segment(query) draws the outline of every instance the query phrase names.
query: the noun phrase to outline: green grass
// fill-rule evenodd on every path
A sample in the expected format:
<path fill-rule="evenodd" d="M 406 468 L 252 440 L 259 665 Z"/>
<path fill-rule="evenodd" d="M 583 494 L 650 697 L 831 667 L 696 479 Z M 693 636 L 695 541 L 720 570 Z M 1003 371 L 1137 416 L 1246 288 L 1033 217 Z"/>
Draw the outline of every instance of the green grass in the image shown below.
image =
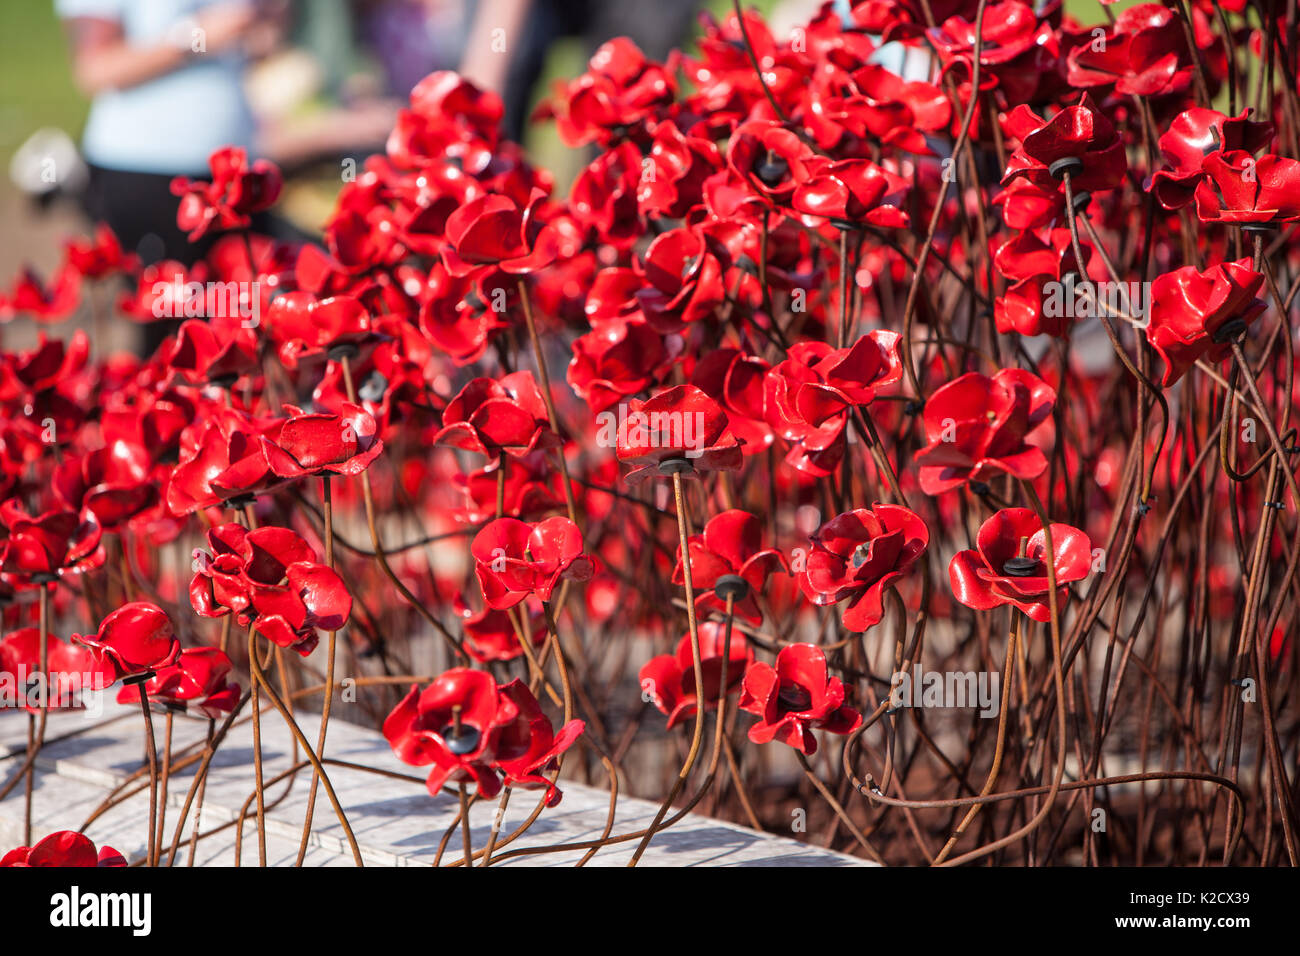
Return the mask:
<path fill-rule="evenodd" d="M 87 113 L 87 103 L 75 88 L 71 77 L 68 48 L 64 33 L 49 0 L 5 0 L 0 5 L 0 157 L 6 158 L 36 129 L 48 126 L 59 127 L 77 136 Z"/>

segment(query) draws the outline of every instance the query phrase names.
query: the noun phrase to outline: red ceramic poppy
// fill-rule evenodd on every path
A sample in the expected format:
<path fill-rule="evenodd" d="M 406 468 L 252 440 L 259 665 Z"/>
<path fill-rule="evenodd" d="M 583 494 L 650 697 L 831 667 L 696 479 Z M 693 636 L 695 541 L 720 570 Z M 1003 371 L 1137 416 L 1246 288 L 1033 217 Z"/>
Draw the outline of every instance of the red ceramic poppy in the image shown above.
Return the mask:
<path fill-rule="evenodd" d="M 109 845 L 97 850 L 93 842 L 81 833 L 66 830 L 56 832 L 46 837 L 31 847 L 19 847 L 0 856 L 0 867 L 126 867 L 127 863 L 123 856 Z"/>
<path fill-rule="evenodd" d="M 714 591 L 719 578 L 728 575 L 740 576 L 749 586 L 746 594 L 734 602 L 734 612 L 739 618 L 758 625 L 763 617 L 754 598 L 763 590 L 768 576 L 779 568 L 786 569 L 786 562 L 778 550 L 761 547 L 762 523 L 759 518 L 743 510 L 734 509 L 718 513 L 706 523 L 702 534 L 688 538 L 693 588 L 696 593 L 696 610 L 725 612 L 727 602 Z M 679 585 L 684 583 L 681 550 L 678 546 L 672 581 Z"/>
<path fill-rule="evenodd" d="M 1202 168 L 1206 175 L 1197 186 L 1195 192 L 1197 216 L 1204 223 L 1221 222 L 1235 224 L 1272 224 L 1300 219 L 1300 161 L 1268 154 L 1258 158 L 1243 150 L 1210 153 L 1203 161 Z"/>
<path fill-rule="evenodd" d="M 643 697 L 648 697 L 655 707 L 668 717 L 666 728 L 671 729 L 694 716 L 698 706 L 690 635 L 686 634 L 679 641 L 674 654 L 658 655 L 646 663 L 638 674 Z M 725 624 L 705 620 L 698 627 L 706 710 L 716 710 L 720 686 L 725 675 L 725 688 L 728 695 L 737 691 L 747 668 L 754 658 L 745 635 L 733 629 L 728 654 L 724 663 Z"/>
<path fill-rule="evenodd" d="M 629 246 L 645 231 L 637 198 L 637 188 L 642 176 L 642 154 L 634 143 L 625 142 L 601 154 L 579 174 L 572 187 L 569 203 L 570 212 L 578 223 L 600 240 L 622 248 Z"/>
<path fill-rule="evenodd" d="M 67 574 L 78 574 L 102 565 L 106 555 L 100 545 L 102 529 L 91 511 L 51 510 L 34 517 L 27 515 L 18 500 L 11 499 L 0 504 L 0 575 L 8 584 L 47 584 Z"/>
<path fill-rule="evenodd" d="M 146 673 L 173 664 L 180 649 L 169 618 L 158 606 L 147 602 L 133 602 L 124 605 L 105 617 L 95 635 L 73 635 L 71 641 L 90 649 L 110 682 Z"/>
<path fill-rule="evenodd" d="M 1002 182 L 1006 185 L 1022 178 L 1043 189 L 1055 191 L 1058 185 L 1057 175 L 1051 169 L 1059 163 L 1070 168 L 1073 189 L 1094 191 L 1112 189 L 1120 185 L 1127 167 L 1124 145 L 1112 124 L 1086 94 L 1079 105 L 1065 107 L 1044 123 L 1026 104 L 1019 104 L 1003 121 L 1007 134 L 1022 143 L 1010 157 Z"/>
<path fill-rule="evenodd" d="M 1230 118 L 1215 110 L 1193 107 L 1178 114 L 1159 139 L 1160 152 L 1168 168 L 1155 171 L 1152 178 L 1153 189 L 1162 205 L 1168 209 L 1181 208 L 1192 201 L 1197 187 L 1204 177 L 1203 160 L 1216 151 L 1244 151 L 1253 155 L 1266 148 L 1274 136 L 1272 123 L 1250 121 L 1251 110 L 1246 107 L 1239 116 Z"/>
<path fill-rule="evenodd" d="M 1116 94 L 1149 97 L 1183 93 L 1191 86 L 1194 64 L 1180 17 L 1161 4 L 1145 3 L 1125 9 L 1116 17 L 1113 27 L 1095 42 L 1078 45 L 1068 55 L 1067 81 L 1075 87 L 1114 87 Z"/>
<path fill-rule="evenodd" d="M 39 322 L 50 323 L 60 322 L 70 317 L 81 303 L 81 274 L 69 264 L 65 264 L 56 271 L 47 285 L 31 268 L 24 268 L 16 278 L 8 294 L 0 294 L 0 320 L 7 321 L 17 315 L 27 315 Z"/>
<path fill-rule="evenodd" d="M 807 215 L 827 218 L 840 228 L 860 228 L 866 225 L 888 228 L 907 228 L 910 219 L 898 206 L 909 185 L 906 180 L 865 159 L 833 161 L 817 158 L 807 162 L 809 176 L 796 187 L 791 202 L 794 209 Z"/>
<path fill-rule="evenodd" d="M 366 470 L 384 448 L 375 418 L 358 405 L 344 402 L 337 413 L 305 413 L 293 405 L 284 406 L 290 415 L 274 439 L 268 441 L 265 451 L 271 470 L 280 477 L 291 478 L 320 474 L 355 476 Z"/>
<path fill-rule="evenodd" d="M 60 640 L 52 635 L 46 634 L 46 681 L 34 685 L 30 683 L 35 675 L 41 672 L 40 629 L 28 626 L 10 633 L 0 640 L 0 674 L 9 675 L 16 680 L 20 695 L 24 686 L 27 690 L 49 688 L 44 701 L 48 709 L 65 709 L 83 704 L 82 694 L 87 691 L 99 690 L 112 681 L 112 676 L 103 673 L 92 652 L 85 648 Z M 40 701 L 28 695 L 26 709 L 33 713 L 40 711 Z"/>
<path fill-rule="evenodd" d="M 845 689 L 839 678 L 829 677 L 824 653 L 817 645 L 798 643 L 784 646 L 777 655 L 775 667 L 759 660 L 750 665 L 745 674 L 739 708 L 760 718 L 748 731 L 750 741 L 761 744 L 775 740 L 784 743 L 809 756 L 817 751 L 817 740 L 812 731 L 817 728 L 838 734 L 852 733 L 862 722 L 861 714 L 845 702 Z"/>
<path fill-rule="evenodd" d="M 986 480 L 996 473 L 1007 473 L 1022 479 L 1034 479 L 1047 469 L 1047 458 L 1039 446 L 1029 440 L 1049 419 L 1057 397 L 1055 391 L 1035 375 L 1020 369 L 1003 369 L 990 378 L 980 373 L 967 373 L 937 389 L 926 403 L 923 415 L 928 444 L 915 454 L 921 489 L 927 494 L 936 495 L 970 481 Z"/>
<path fill-rule="evenodd" d="M 567 380 L 577 394 L 588 402 L 593 412 L 600 412 L 649 387 L 664 371 L 680 348 L 680 340 L 668 341 L 644 322 L 633 322 L 611 318 L 573 342 L 573 355 L 567 371 Z"/>
<path fill-rule="evenodd" d="M 559 789 L 543 775 L 557 768 L 557 758 L 572 746 L 585 729 L 583 720 L 571 720 L 555 731 L 533 694 L 523 682 L 517 679 L 499 688 L 500 711 L 494 746 L 494 765 L 503 775 L 509 786 L 530 790 L 545 790 L 543 801 L 547 807 L 555 807 L 562 797 Z"/>
<path fill-rule="evenodd" d="M 70 240 L 65 243 L 65 254 L 68 265 L 82 276 L 89 279 L 102 279 L 113 275 L 133 273 L 139 266 L 139 257 L 133 254 L 125 253 L 116 235 L 108 225 L 101 223 L 96 225 L 93 237 L 89 240 Z"/>
<path fill-rule="evenodd" d="M 702 203 L 705 180 L 721 168 L 722 161 L 717 148 L 710 139 L 683 133 L 672 120 L 656 125 L 647 164 L 639 167 L 637 197 L 642 214 L 675 219 L 683 218 L 693 207 Z"/>
<path fill-rule="evenodd" d="M 249 531 L 232 522 L 211 529 L 207 534 L 210 552 L 195 551 L 195 571 L 189 591 L 193 609 L 203 617 L 221 617 L 234 611 L 242 625 L 254 624 L 261 635 L 279 646 L 290 647 L 306 657 L 317 644 L 317 630 L 338 631 L 349 619 L 353 602 L 345 583 L 333 569 L 318 563 L 315 550 L 290 529 L 268 526 Z"/>
<path fill-rule="evenodd" d="M 882 619 L 884 592 L 911 570 L 929 545 L 929 529 L 918 516 L 904 507 L 877 503 L 872 509 L 858 509 L 836 516 L 824 524 L 815 534 L 798 581 L 805 595 L 819 607 L 849 600 L 842 613 L 842 622 L 849 631 L 865 632 Z"/>
<path fill-rule="evenodd" d="M 238 683 L 227 679 L 234 666 L 226 653 L 215 647 L 201 647 L 183 649 L 172 664 L 160 668 L 144 685 L 149 700 L 162 702 L 182 708 L 190 708 L 208 718 L 217 719 L 233 710 L 239 701 L 240 691 Z M 136 684 L 122 686 L 117 696 L 117 703 L 132 704 L 139 702 L 140 690 Z"/>
<path fill-rule="evenodd" d="M 177 213 L 177 223 L 180 229 L 189 233 L 190 242 L 196 242 L 212 230 L 227 230 L 247 227 L 251 221 L 251 214 L 267 209 L 277 200 L 282 187 L 282 177 L 277 167 L 264 159 L 249 164 L 245 149 L 235 147 L 224 147 L 213 152 L 209 160 L 212 182 L 192 181 L 185 177 L 176 177 L 171 184 L 171 193 L 182 198 Z"/>
<path fill-rule="evenodd" d="M 987 610 L 1010 603 L 1036 621 L 1050 621 L 1044 527 L 1031 509 L 1007 508 L 997 512 L 982 524 L 977 535 L 977 549 L 957 552 L 950 563 L 949 574 L 954 596 L 963 604 L 977 610 Z M 1091 543 L 1084 532 L 1064 524 L 1051 523 L 1053 552 L 1051 557 L 1058 588 L 1057 601 L 1058 611 L 1063 611 L 1071 583 L 1082 579 L 1090 572 L 1092 561 Z"/>
<path fill-rule="evenodd" d="M 1217 363 L 1231 353 L 1228 340 L 1219 341 L 1216 336 L 1233 322 L 1242 330 L 1265 310 L 1265 304 L 1254 297 L 1263 286 L 1264 276 L 1252 270 L 1250 258 L 1234 262 L 1221 263 L 1202 272 L 1190 265 L 1161 275 L 1152 283 L 1149 324 L 1145 330 L 1148 340 L 1164 361 L 1165 369 L 1162 384 L 1167 387 L 1176 382 L 1202 357 Z"/>
<path fill-rule="evenodd" d="M 764 419 L 764 383 L 770 367 L 765 360 L 737 349 L 722 348 L 711 351 L 700 357 L 691 375 L 690 383 L 699 388 L 722 407 L 728 417 L 728 427 L 742 443 L 742 450 L 745 455 L 757 454 L 774 442 L 774 430 Z"/>
<path fill-rule="evenodd" d="M 556 115 L 559 132 L 568 146 L 581 146 L 594 141 L 605 144 L 623 137 L 629 130 L 672 102 L 675 86 L 672 74 L 661 65 L 648 60 L 636 44 L 626 37 L 617 37 L 599 47 L 589 62 L 587 71 L 573 81 L 557 96 L 552 108 Z"/>
<path fill-rule="evenodd" d="M 164 499 L 173 514 L 184 515 L 228 500 L 242 498 L 267 491 L 284 480 L 272 470 L 268 459 L 265 433 L 277 426 L 277 422 L 259 422 L 233 408 L 219 408 L 193 424 L 182 434 L 180 460 L 170 475 Z"/>
<path fill-rule="evenodd" d="M 510 614 L 506 611 L 488 607 L 476 613 L 472 611 L 459 594 L 454 605 L 463 620 L 464 646 L 469 655 L 481 663 L 514 660 L 524 653 Z M 525 634 L 534 648 L 539 648 L 546 638 L 547 630 L 544 613 L 530 610 Z"/>
<path fill-rule="evenodd" d="M 431 766 L 426 785 L 430 794 L 436 796 L 447 783 L 475 783 L 480 797 L 491 798 L 501 791 L 501 780 L 492 767 L 497 728 L 501 720 L 498 687 L 489 672 L 455 668 L 444 673 L 422 691 L 416 685 L 383 722 L 383 733 L 399 760 L 415 766 Z"/>
<path fill-rule="evenodd" d="M 727 417 L 720 407 L 701 390 L 692 385 L 680 385 L 666 390 L 644 401 L 632 399 L 625 421 L 619 421 L 616 433 L 617 457 L 622 462 L 638 466 L 627 474 L 626 481 L 635 484 L 658 473 L 658 464 L 670 460 L 689 461 L 694 471 L 739 470 L 743 461 L 740 442 L 729 430 Z"/>
<path fill-rule="evenodd" d="M 534 272 L 550 264 L 558 253 L 558 241 L 553 229 L 539 219 L 539 208 L 546 196 L 542 190 L 534 190 L 524 206 L 507 196 L 486 194 L 459 208 L 448 217 L 446 227 L 447 245 L 442 248 L 442 259 L 448 271 L 455 276 L 463 276 L 483 267 L 492 267 L 513 275 L 522 275 Z"/>
<path fill-rule="evenodd" d="M 241 377 L 257 373 L 260 367 L 257 352 L 257 335 L 253 328 L 245 326 L 243 318 L 215 318 L 209 321 L 189 320 L 183 323 L 163 354 L 165 364 L 185 381 L 194 384 L 210 383 L 226 387 L 232 387 Z"/>
<path fill-rule="evenodd" d="M 104 531 L 117 532 L 132 518 L 157 504 L 159 495 L 153 474 L 153 463 L 145 449 L 139 445 L 119 440 L 78 457 L 69 457 L 55 470 L 53 484 L 55 492 L 67 507 L 74 510 L 87 509 Z"/>
<path fill-rule="evenodd" d="M 644 263 L 645 279 L 649 284 L 636 292 L 637 301 L 651 327 L 660 332 L 678 331 L 685 325 L 714 317 L 727 298 L 722 281 L 729 263 L 725 247 L 700 229 L 679 228 L 664 232 L 653 241 L 645 252 Z"/>
<path fill-rule="evenodd" d="M 553 517 L 534 524 L 507 517 L 494 520 L 475 535 L 470 549 L 475 561 L 475 571 L 488 605 L 496 610 L 514 607 L 532 593 L 545 603 L 561 579 L 570 579 L 580 582 L 588 580 L 594 572 L 594 561 L 583 553 L 582 534 L 574 523 L 563 517 Z"/>
<path fill-rule="evenodd" d="M 372 343 L 376 338 L 370 313 L 356 297 L 344 295 L 332 296 L 320 299 L 310 292 L 296 291 L 279 296 L 272 301 L 265 317 L 265 331 L 277 345 L 279 358 L 285 366 L 293 370 L 307 357 L 318 357 L 337 350 L 354 356 L 362 344 Z"/>
<path fill-rule="evenodd" d="M 443 427 L 434 437 L 434 443 L 444 444 L 496 458 L 504 452 L 521 457 L 539 448 L 558 447 L 561 439 L 549 428 L 549 418 L 543 395 L 531 372 L 519 371 L 495 379 L 483 377 L 473 379 L 448 403 L 443 413 Z"/>
<path fill-rule="evenodd" d="M 776 122 L 755 120 L 743 124 L 734 131 L 728 144 L 726 159 L 730 169 L 746 183 L 753 193 L 771 203 L 784 204 L 790 201 L 798 185 L 809 178 L 809 164 L 814 155 L 808 147 L 795 133 Z"/>
<path fill-rule="evenodd" d="M 851 347 L 837 350 L 822 342 L 801 342 L 790 347 L 785 360 L 771 369 L 764 382 L 764 406 L 767 421 L 778 434 L 795 444 L 786 461 L 803 472 L 823 477 L 836 467 L 844 454 L 844 431 L 852 409 L 864 406 L 901 379 L 902 369 L 898 351 L 899 333 L 876 329 L 858 339 Z"/>

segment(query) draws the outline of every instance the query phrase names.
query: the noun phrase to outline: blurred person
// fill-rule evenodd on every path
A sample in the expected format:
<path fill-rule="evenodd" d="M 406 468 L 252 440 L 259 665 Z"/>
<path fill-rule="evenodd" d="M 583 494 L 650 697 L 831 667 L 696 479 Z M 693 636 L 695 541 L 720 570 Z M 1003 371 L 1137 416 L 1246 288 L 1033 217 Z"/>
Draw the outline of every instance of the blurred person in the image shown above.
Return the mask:
<path fill-rule="evenodd" d="M 257 127 L 242 86 L 247 47 L 274 42 L 275 14 L 284 5 L 223 0 L 55 0 L 71 41 L 74 82 L 92 101 L 81 147 L 90 172 L 84 203 L 91 218 L 109 224 L 126 248 L 137 252 L 147 264 L 168 257 L 188 264 L 206 252 L 206 242 L 191 244 L 176 224 L 177 198 L 169 191 L 172 177 L 209 178 L 208 156 L 221 145 L 239 146 L 253 152 Z"/>
<path fill-rule="evenodd" d="M 544 67 L 551 46 L 561 39 L 575 37 L 583 39 L 588 57 L 606 41 L 622 35 L 631 38 L 648 58 L 661 61 L 688 35 L 699 0 L 496 0 L 478 0 L 459 72 L 479 86 L 501 94 L 505 104 L 505 131 L 513 140 L 522 141 L 534 87 Z"/>

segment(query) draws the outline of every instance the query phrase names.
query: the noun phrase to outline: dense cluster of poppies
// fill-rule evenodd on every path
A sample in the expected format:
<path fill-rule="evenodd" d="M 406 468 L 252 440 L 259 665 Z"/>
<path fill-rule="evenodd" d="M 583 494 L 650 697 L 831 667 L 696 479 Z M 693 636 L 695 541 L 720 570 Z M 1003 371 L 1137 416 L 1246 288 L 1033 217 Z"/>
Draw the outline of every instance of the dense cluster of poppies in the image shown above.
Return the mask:
<path fill-rule="evenodd" d="M 1007 715 L 938 744 L 887 702 L 899 673 L 919 664 L 1003 672 L 1025 732 L 989 788 L 1059 783 L 1067 757 L 1098 780 L 1112 727 L 1133 746 L 1130 700 L 1145 699 L 1141 747 L 1169 726 L 1192 770 L 1235 777 L 1243 727 L 1260 728 L 1269 765 L 1246 809 L 1259 859 L 1293 849 L 1295 749 L 1290 629 L 1298 611 L 1291 311 L 1300 246 L 1300 116 L 1293 23 L 1272 3 L 1137 4 L 1091 27 L 1065 16 L 1060 2 L 859 0 L 823 6 L 809 23 L 779 36 L 753 11 L 704 22 L 695 49 L 654 63 L 626 38 L 608 42 L 537 111 L 582 158 L 568 187 L 501 135 L 502 101 L 448 71 L 419 82 L 386 144 L 344 183 L 320 243 L 292 244 L 248 232 L 281 191 L 279 171 L 232 148 L 212 155 L 211 182 L 176 181 L 181 228 L 216 242 L 199 262 L 142 265 L 105 230 L 74 244 L 49 282 L 26 270 L 0 298 L 0 318 L 55 323 L 103 303 L 95 284 L 122 284 L 117 312 L 139 323 L 181 317 L 153 356 L 97 355 L 83 332 L 0 354 L 0 589 L 6 602 L 0 660 L 54 668 L 82 647 L 127 701 L 161 699 L 215 719 L 242 709 L 255 636 L 306 657 L 339 634 L 349 673 L 410 674 L 401 702 L 375 691 L 384 733 L 401 760 L 429 768 L 428 789 L 475 801 L 536 787 L 551 806 L 565 756 L 592 778 L 663 742 L 654 708 L 695 735 L 669 803 L 690 777 L 710 714 L 743 807 L 783 747 L 733 751 L 732 736 L 789 745 L 809 776 L 842 768 L 858 789 L 895 802 L 831 807 L 861 850 L 876 852 L 848 816 L 872 813 L 896 860 L 935 857 L 890 808 L 968 793 L 995 723 L 1000 761 Z M 1191 796 L 1206 841 L 1221 840 L 1235 789 Z M 99 629 L 67 646 L 36 632 L 36 604 Z M 1271 687 L 1269 714 L 1240 716 L 1229 688 L 1248 676 Z M 981 846 L 1045 809 L 988 811 Z M 1058 802 L 1055 831 L 1083 832 L 1092 797 Z M 446 670 L 411 674 L 409 650 L 422 641 Z M 66 842 L 19 851 L 27 862 L 90 849 Z M 211 288 L 234 286 L 231 308 L 212 310 Z M 819 772 L 807 761 L 844 736 Z"/>

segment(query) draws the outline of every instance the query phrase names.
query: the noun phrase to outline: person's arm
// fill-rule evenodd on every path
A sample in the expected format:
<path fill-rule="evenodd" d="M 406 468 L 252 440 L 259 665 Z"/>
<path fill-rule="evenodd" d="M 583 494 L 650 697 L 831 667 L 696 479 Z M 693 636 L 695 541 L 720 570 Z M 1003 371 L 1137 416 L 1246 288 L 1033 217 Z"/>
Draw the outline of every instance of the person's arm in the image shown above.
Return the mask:
<path fill-rule="evenodd" d="M 513 45 L 517 43 L 532 0 L 478 0 L 474 17 L 459 69 L 462 76 L 482 89 L 503 94 L 505 89 L 509 58 L 513 51 Z M 501 47 L 500 40 L 505 40 L 505 46 Z"/>
<path fill-rule="evenodd" d="M 168 39 L 143 45 L 132 45 L 126 41 L 120 23 L 105 19 L 77 16 L 66 21 L 72 52 L 74 81 L 83 94 L 92 97 L 108 90 L 129 88 L 175 71 L 196 55 L 189 44 Z M 179 40 L 190 40 L 194 30 L 201 30 L 205 54 L 219 53 L 235 45 L 256 20 L 251 3 L 222 3 L 205 10 Z"/>

